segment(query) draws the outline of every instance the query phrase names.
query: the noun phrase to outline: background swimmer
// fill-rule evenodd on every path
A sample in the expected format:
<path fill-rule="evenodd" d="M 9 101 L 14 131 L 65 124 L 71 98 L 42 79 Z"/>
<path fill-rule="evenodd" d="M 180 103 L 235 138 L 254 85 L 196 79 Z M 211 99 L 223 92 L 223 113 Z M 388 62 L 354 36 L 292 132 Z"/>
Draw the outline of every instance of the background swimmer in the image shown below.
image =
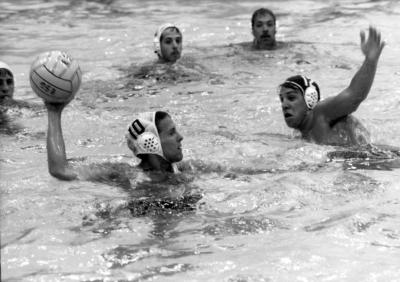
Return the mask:
<path fill-rule="evenodd" d="M 205 78 L 214 80 L 220 76 L 209 71 L 202 65 L 191 58 L 181 58 L 182 50 L 182 42 L 183 40 L 182 33 L 178 27 L 169 23 L 167 23 L 160 26 L 155 33 L 153 41 L 154 52 L 158 55 L 158 61 L 146 63 L 140 66 L 132 65 L 127 68 L 121 68 L 122 71 L 128 72 L 126 77 L 128 81 L 124 83 L 128 89 L 139 90 L 146 86 L 151 87 L 157 83 L 182 83 L 186 82 L 199 81 Z M 150 89 L 152 94 L 158 90 Z"/>
<path fill-rule="evenodd" d="M 277 31 L 276 26 L 276 18 L 274 13 L 270 9 L 262 8 L 255 11 L 252 16 L 251 20 L 252 28 L 252 33 L 254 37 L 253 44 L 253 48 L 257 50 L 272 50 L 276 48 L 277 44 L 275 37 Z"/>
<path fill-rule="evenodd" d="M 9 66 L 3 62 L 0 61 L 0 99 L 2 100 L 8 98 L 12 98 L 14 93 L 14 77 L 12 72 Z"/>
<path fill-rule="evenodd" d="M 23 101 L 14 99 L 14 95 L 15 85 L 14 75 L 10 67 L 5 63 L 0 61 L 0 105 L 7 107 L 28 108 L 32 108 L 30 109 L 36 110 L 43 109 L 39 105 L 30 103 Z"/>
<path fill-rule="evenodd" d="M 343 145 L 356 145 L 365 144 L 369 142 L 365 129 L 358 120 L 349 115 L 356 111 L 361 102 L 366 98 L 372 85 L 380 55 L 385 44 L 381 39 L 380 33 L 374 28 L 370 26 L 369 31 L 368 39 L 366 39 L 364 31 L 360 33 L 361 41 L 361 49 L 366 58 L 362 65 L 351 81 L 349 86 L 336 96 L 328 97 L 327 99 L 320 101 L 320 91 L 317 83 L 304 76 L 299 75 L 290 77 L 280 85 L 279 95 L 286 124 L 290 127 L 300 130 L 303 138 L 320 144 Z"/>
<path fill-rule="evenodd" d="M 263 55 L 263 64 L 265 58 L 274 58 L 277 54 L 266 54 L 263 52 L 248 52 L 251 51 L 270 51 L 288 47 L 289 44 L 276 40 L 277 26 L 277 22 L 275 14 L 272 10 L 265 8 L 261 8 L 254 11 L 251 17 L 251 32 L 254 39 L 250 42 L 231 43 L 228 46 L 234 49 L 227 54 L 228 57 L 238 57 L 244 59 L 252 64 L 256 64 L 260 63 L 260 55 Z M 280 54 L 284 57 L 286 55 Z"/>
<path fill-rule="evenodd" d="M 182 34 L 180 30 L 174 24 L 167 23 L 160 26 L 157 30 L 154 37 L 154 46 L 155 52 L 158 56 L 159 62 L 164 63 L 174 63 L 181 57 L 182 47 Z"/>
<path fill-rule="evenodd" d="M 14 99 L 15 82 L 13 73 L 10 67 L 5 63 L 0 61 L 0 133 L 4 133 L 10 135 L 19 132 L 22 128 L 21 126 L 12 122 L 16 117 L 22 116 L 21 109 L 26 108 L 35 111 L 35 113 L 42 110 L 42 107 L 36 104 L 29 103 L 25 101 L 17 100 Z"/>

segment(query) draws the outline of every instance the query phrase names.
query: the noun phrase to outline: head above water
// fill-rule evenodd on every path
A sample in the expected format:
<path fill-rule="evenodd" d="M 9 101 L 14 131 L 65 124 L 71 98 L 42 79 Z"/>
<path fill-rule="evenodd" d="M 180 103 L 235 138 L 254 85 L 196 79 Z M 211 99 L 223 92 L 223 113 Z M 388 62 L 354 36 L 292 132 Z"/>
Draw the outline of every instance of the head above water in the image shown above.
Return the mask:
<path fill-rule="evenodd" d="M 305 76 L 301 75 L 296 75 L 286 79 L 279 87 L 279 95 L 285 120 L 288 126 L 294 128 L 299 128 L 308 112 L 314 108 L 320 100 L 320 90 L 318 84 Z"/>
<path fill-rule="evenodd" d="M 182 34 L 178 27 L 172 24 L 168 23 L 160 26 L 157 30 L 155 34 L 153 43 L 155 52 L 158 56 L 160 61 L 165 62 L 175 63 L 181 56 L 182 48 Z"/>
<path fill-rule="evenodd" d="M 257 10 L 253 14 L 251 19 L 252 29 L 253 37 L 254 35 L 253 47 L 257 49 L 266 49 L 266 50 L 274 48 L 276 45 L 276 41 L 275 37 L 276 33 L 276 17 L 270 9 L 262 8 Z"/>
<path fill-rule="evenodd" d="M 2 99 L 6 97 L 12 98 L 14 93 L 14 79 L 13 74 L 9 66 L 3 62 L 0 61 L 0 99 Z"/>
<path fill-rule="evenodd" d="M 146 158 L 146 155 L 156 155 L 171 164 L 182 160 L 183 156 L 181 142 L 183 138 L 177 130 L 173 121 L 168 113 L 161 111 L 149 112 L 139 114 L 128 127 L 128 132 L 126 135 L 128 147 L 133 151 L 134 155 L 142 159 Z"/>

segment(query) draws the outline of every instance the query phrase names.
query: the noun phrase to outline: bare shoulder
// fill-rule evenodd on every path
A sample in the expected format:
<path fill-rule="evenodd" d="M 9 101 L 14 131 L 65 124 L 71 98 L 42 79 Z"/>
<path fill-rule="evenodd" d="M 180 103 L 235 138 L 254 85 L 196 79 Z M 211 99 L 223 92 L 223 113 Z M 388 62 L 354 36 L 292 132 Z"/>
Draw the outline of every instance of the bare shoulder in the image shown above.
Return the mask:
<path fill-rule="evenodd" d="M 325 120 L 330 107 L 331 107 L 331 103 L 328 101 L 332 99 L 330 97 L 319 102 L 318 103 L 312 110 L 312 119 L 314 124 L 317 121 Z"/>

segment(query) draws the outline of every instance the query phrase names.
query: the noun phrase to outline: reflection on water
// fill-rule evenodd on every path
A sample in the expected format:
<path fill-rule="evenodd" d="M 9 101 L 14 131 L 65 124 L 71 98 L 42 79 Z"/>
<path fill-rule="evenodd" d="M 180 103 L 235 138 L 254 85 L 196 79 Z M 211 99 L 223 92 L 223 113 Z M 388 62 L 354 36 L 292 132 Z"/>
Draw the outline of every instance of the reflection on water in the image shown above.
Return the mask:
<path fill-rule="evenodd" d="M 264 3 L 257 1 L 125 1 L 32 1 L 1 1 L 0 20 L 2 24 L 1 60 L 7 62 L 14 70 L 16 85 L 15 99 L 21 102 L 11 105 L 1 105 L 1 258 L 2 280 L 9 281 L 272 281 L 390 281 L 400 277 L 398 261 L 400 247 L 399 180 L 400 157 L 399 152 L 400 136 L 398 47 L 400 35 L 396 28 L 400 9 L 399 1 L 279 1 Z M 362 60 L 359 45 L 358 30 L 367 28 L 370 23 L 378 27 L 387 41 L 370 95 L 354 114 L 370 132 L 373 145 L 361 148 L 321 146 L 303 141 L 284 124 L 276 89 L 283 79 L 296 73 L 303 73 L 318 81 L 324 98 L 337 94 L 347 86 Z M 75 165 L 96 166 L 110 173 L 87 181 L 62 182 L 48 176 L 46 157 L 46 115 L 41 102 L 31 91 L 27 77 L 30 65 L 36 55 L 49 49 L 68 50 L 80 63 L 83 73 L 83 85 L 75 100 L 65 109 L 62 121 L 68 156 Z M 170 112 L 183 136 L 184 161 L 180 175 L 161 183 L 137 181 L 137 162 L 126 147 L 124 133 L 133 113 L 161 109 Z M 252 51 L 245 47 L 251 41 L 250 14 L 264 4 L 276 12 L 279 24 L 277 39 L 284 43 L 279 49 L 271 51 Z M 173 66 L 155 64 L 152 43 L 154 31 L 162 22 L 175 22 L 183 32 L 183 52 L 181 61 Z M 128 171 L 126 179 L 113 179 L 113 170 Z"/>

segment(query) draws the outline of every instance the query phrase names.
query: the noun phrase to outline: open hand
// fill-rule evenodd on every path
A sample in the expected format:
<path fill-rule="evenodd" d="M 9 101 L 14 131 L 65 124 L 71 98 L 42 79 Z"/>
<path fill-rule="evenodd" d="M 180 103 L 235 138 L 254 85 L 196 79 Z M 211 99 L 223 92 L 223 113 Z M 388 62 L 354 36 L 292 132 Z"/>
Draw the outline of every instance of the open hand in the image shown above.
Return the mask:
<path fill-rule="evenodd" d="M 371 26 L 369 28 L 369 32 L 368 39 L 366 39 L 365 32 L 363 31 L 360 32 L 361 42 L 361 49 L 367 60 L 375 61 L 376 62 L 378 60 L 383 48 L 384 48 L 386 42 L 382 41 L 381 40 L 381 35 L 379 31 L 375 28 Z"/>

